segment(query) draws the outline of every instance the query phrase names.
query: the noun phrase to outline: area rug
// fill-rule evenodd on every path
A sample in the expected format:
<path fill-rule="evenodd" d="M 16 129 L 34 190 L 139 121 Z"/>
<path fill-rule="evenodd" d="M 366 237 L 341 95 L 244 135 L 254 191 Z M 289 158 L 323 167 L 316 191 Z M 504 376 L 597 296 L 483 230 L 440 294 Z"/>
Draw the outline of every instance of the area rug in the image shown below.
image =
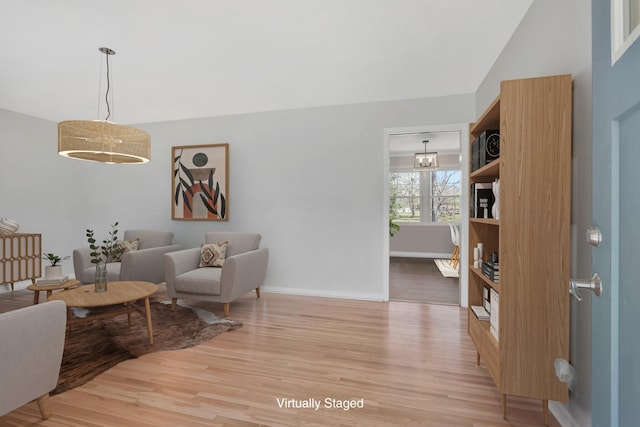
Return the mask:
<path fill-rule="evenodd" d="M 440 271 L 443 277 L 447 277 L 458 278 L 459 274 L 458 269 L 454 269 L 451 265 L 450 260 L 446 259 L 433 259 L 436 265 Z"/>
<path fill-rule="evenodd" d="M 72 325 L 67 331 L 61 369 L 57 386 L 51 394 L 58 394 L 84 384 L 103 372 L 125 360 L 139 357 L 147 353 L 188 348 L 208 340 L 226 331 L 237 329 L 242 326 L 241 322 L 219 318 L 212 314 L 200 309 L 193 309 L 183 304 L 178 305 L 175 312 L 171 312 L 169 304 L 152 300 L 150 304 L 154 336 L 154 345 L 149 344 L 146 325 L 146 319 L 137 313 L 132 313 L 130 328 L 125 314 Z"/>

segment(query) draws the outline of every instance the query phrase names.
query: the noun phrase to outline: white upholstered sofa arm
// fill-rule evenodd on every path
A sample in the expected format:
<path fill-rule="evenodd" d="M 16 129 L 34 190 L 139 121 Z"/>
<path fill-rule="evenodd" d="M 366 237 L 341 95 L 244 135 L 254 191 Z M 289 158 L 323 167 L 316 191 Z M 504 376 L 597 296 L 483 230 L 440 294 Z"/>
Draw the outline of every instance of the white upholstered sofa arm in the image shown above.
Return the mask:
<path fill-rule="evenodd" d="M 64 348 L 67 312 L 65 303 L 61 301 L 51 301 L 44 303 L 26 307 L 0 314 L 0 360 L 2 364 L 0 371 L 0 416 L 37 399 L 44 419 L 48 417 L 48 393 L 56 387 Z"/>
<path fill-rule="evenodd" d="M 162 246 L 132 251 L 123 254 L 120 269 L 120 281 L 145 281 L 155 283 L 160 283 L 165 281 L 164 267 L 163 266 L 164 255 L 169 252 L 177 251 L 181 249 L 181 245 L 172 245 L 168 246 Z"/>
<path fill-rule="evenodd" d="M 269 252 L 268 248 L 260 248 L 260 249 L 249 251 L 226 258 L 222 269 L 221 280 L 221 293 L 224 297 L 235 298 L 262 286 L 266 276 L 268 262 Z"/>
<path fill-rule="evenodd" d="M 91 266 L 91 255 L 90 257 L 91 250 L 88 246 L 85 248 L 73 249 L 73 261 L 74 271 L 76 279 L 82 281 L 82 274 L 84 270 Z"/>

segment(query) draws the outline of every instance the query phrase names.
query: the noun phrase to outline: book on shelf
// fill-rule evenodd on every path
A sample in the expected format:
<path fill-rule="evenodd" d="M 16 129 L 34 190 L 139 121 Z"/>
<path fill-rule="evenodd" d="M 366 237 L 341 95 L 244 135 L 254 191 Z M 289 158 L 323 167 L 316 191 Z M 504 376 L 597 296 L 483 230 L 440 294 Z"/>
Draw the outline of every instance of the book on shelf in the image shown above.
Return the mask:
<path fill-rule="evenodd" d="M 482 271 L 492 273 L 499 274 L 500 270 L 498 265 L 491 263 L 488 261 L 482 263 Z"/>
<path fill-rule="evenodd" d="M 474 183 L 474 210 L 475 218 L 493 218 L 491 211 L 495 200 L 492 188 L 492 183 Z"/>
<path fill-rule="evenodd" d="M 491 276 L 484 274 L 485 277 L 495 284 L 500 284 L 500 278 L 495 276 Z"/>
<path fill-rule="evenodd" d="M 495 253 L 494 253 L 491 258 L 484 262 L 487 266 L 493 270 L 498 271 L 499 271 L 499 267 L 500 265 L 498 261 L 494 261 L 493 258 L 496 257 Z"/>
<path fill-rule="evenodd" d="M 483 286 L 483 306 L 485 310 L 489 313 L 491 312 L 490 295 L 489 290 L 488 288 Z"/>
<path fill-rule="evenodd" d="M 473 306 L 472 304 L 471 308 L 477 318 L 482 321 L 489 321 L 490 319 L 490 314 L 486 311 L 484 307 L 480 306 Z"/>
<path fill-rule="evenodd" d="M 475 184 L 470 185 L 470 193 L 469 191 L 470 197 L 470 205 L 469 203 L 470 209 L 470 218 L 474 218 L 476 217 L 475 200 Z"/>
<path fill-rule="evenodd" d="M 478 169 L 479 167 L 479 138 L 475 138 L 473 142 L 472 143 L 472 159 L 471 170 L 472 172 Z"/>
<path fill-rule="evenodd" d="M 492 281 L 496 283 L 498 283 L 500 278 L 499 265 L 496 269 L 496 265 L 488 261 L 482 264 L 481 269 L 483 275 L 488 278 Z"/>
<path fill-rule="evenodd" d="M 492 309 L 490 315 L 490 332 L 498 342 L 499 338 L 499 294 L 492 288 L 490 292 L 491 305 Z"/>
<path fill-rule="evenodd" d="M 59 285 L 68 281 L 69 279 L 69 275 L 65 275 L 60 277 L 46 278 L 40 278 L 36 279 L 36 285 L 45 286 L 55 285 Z"/>
<path fill-rule="evenodd" d="M 478 138 L 479 142 L 478 147 L 478 167 L 480 168 L 486 165 L 486 131 L 483 131 Z"/>

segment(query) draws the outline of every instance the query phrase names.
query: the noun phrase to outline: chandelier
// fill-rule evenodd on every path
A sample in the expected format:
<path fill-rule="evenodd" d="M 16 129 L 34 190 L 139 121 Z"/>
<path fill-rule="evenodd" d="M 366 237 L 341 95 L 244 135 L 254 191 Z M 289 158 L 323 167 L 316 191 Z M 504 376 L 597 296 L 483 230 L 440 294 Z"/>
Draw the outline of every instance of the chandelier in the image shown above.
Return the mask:
<path fill-rule="evenodd" d="M 418 171 L 427 170 L 433 170 L 437 169 L 439 165 L 438 161 L 437 152 L 426 152 L 426 144 L 430 141 L 428 140 L 421 141 L 423 142 L 425 146 L 425 149 L 423 153 L 415 153 L 414 170 Z"/>
<path fill-rule="evenodd" d="M 111 114 L 111 107 L 109 103 L 110 79 L 109 56 L 115 55 L 115 51 L 109 48 L 102 47 L 98 50 L 106 55 L 106 68 L 107 86 L 105 98 L 107 109 L 107 115 L 105 120 L 71 120 L 58 123 L 58 153 L 62 156 L 82 160 L 113 164 L 138 164 L 150 162 L 150 135 L 145 131 L 132 127 L 119 124 L 109 121 Z"/>

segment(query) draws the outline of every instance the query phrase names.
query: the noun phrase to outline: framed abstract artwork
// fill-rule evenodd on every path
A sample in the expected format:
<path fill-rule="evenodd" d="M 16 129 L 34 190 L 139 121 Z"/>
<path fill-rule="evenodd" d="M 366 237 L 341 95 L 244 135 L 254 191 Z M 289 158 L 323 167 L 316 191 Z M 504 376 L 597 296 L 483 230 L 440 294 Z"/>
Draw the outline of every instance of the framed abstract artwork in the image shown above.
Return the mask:
<path fill-rule="evenodd" d="M 172 146 L 172 220 L 197 220 L 224 221 L 228 220 L 228 156 L 229 144 L 214 144 L 208 145 Z"/>

